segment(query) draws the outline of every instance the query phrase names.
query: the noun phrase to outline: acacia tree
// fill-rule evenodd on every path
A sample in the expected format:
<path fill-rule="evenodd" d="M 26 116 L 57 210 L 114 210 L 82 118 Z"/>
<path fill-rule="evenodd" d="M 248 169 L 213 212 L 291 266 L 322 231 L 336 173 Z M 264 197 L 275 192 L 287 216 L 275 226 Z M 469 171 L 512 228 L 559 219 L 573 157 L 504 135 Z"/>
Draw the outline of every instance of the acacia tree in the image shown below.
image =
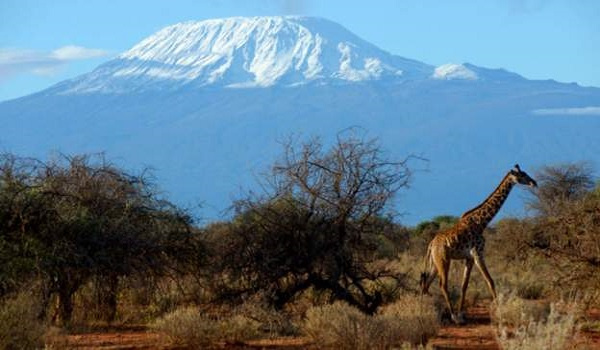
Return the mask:
<path fill-rule="evenodd" d="M 143 176 L 132 176 L 105 161 L 102 156 L 93 157 L 89 156 L 62 157 L 55 161 L 47 163 L 5 155 L 0 170 L 0 216 L 2 220 L 0 247 L 16 247 L 9 262 L 13 267 L 7 269 L 6 276 L 15 275 L 14 262 L 25 261 L 29 273 L 42 279 L 45 304 L 49 302 L 51 295 L 58 296 L 58 323 L 69 323 L 73 309 L 72 296 L 85 283 L 93 278 L 102 281 L 107 290 L 105 301 L 108 307 L 107 320 L 114 318 L 118 280 L 121 276 L 146 273 L 159 274 L 174 266 L 175 262 L 193 258 L 198 241 L 192 235 L 191 218 L 175 206 L 159 197 L 151 183 Z"/>
<path fill-rule="evenodd" d="M 534 252 L 543 255 L 555 267 L 553 276 L 556 282 L 561 284 L 570 283 L 577 286 L 584 286 L 598 288 L 600 284 L 600 219 L 600 187 L 594 188 L 594 178 L 590 168 L 583 164 L 567 164 L 563 165 L 544 167 L 536 176 L 539 188 L 534 194 L 534 200 L 530 203 L 532 208 L 536 210 L 537 216 L 523 224 L 527 229 L 528 234 L 519 236 L 524 245 Z"/>
<path fill-rule="evenodd" d="M 36 202 L 26 189 L 34 186 L 32 174 L 38 162 L 24 159 L 17 161 L 15 157 L 3 155 L 0 160 L 0 297 L 21 287 L 22 283 L 34 276 L 35 264 L 33 253 L 37 247 L 36 243 L 25 232 L 24 217 L 30 217 L 38 221 L 44 220 L 44 218 L 29 215 L 37 211 Z"/>
<path fill-rule="evenodd" d="M 532 191 L 534 200 L 529 202 L 529 206 L 540 215 L 550 216 L 557 212 L 560 212 L 564 205 L 581 199 L 590 193 L 594 188 L 595 183 L 591 168 L 585 163 L 572 163 L 563 165 L 549 166 L 545 166 L 536 174 L 536 178 L 541 184 L 536 191 Z"/>
<path fill-rule="evenodd" d="M 333 299 L 344 300 L 368 313 L 373 313 L 382 302 L 381 287 L 377 281 L 384 276 L 393 277 L 401 281 L 404 276 L 393 274 L 384 268 L 374 269 L 369 265 L 377 251 L 377 237 L 393 223 L 382 218 L 391 213 L 390 202 L 398 190 L 408 185 L 410 174 L 406 160 L 392 161 L 387 158 L 376 141 L 342 134 L 328 150 L 319 139 L 300 144 L 292 140 L 284 144 L 281 160 L 275 163 L 263 182 L 264 196 L 250 195 L 235 203 L 236 216 L 226 231 L 215 240 L 221 261 L 222 276 L 226 279 L 218 288 L 226 297 L 263 291 L 275 307 L 282 307 L 295 296 L 309 288 L 328 292 Z"/>

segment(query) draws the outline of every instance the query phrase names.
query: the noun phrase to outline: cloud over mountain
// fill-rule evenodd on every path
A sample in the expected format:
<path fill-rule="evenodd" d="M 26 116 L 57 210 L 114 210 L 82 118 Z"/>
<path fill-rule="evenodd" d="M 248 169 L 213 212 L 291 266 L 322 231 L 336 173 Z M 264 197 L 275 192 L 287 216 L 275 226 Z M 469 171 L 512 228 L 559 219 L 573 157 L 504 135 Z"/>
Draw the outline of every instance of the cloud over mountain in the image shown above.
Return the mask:
<path fill-rule="evenodd" d="M 108 51 L 100 49 L 95 49 L 72 45 L 61 47 L 49 52 L 29 49 L 5 48 L 0 48 L 0 82 L 9 77 L 18 74 L 26 73 L 40 75 L 51 75 L 58 69 L 66 64 L 73 61 L 84 60 L 93 58 L 104 57 L 108 55 Z"/>
<path fill-rule="evenodd" d="M 585 107 L 581 107 L 561 108 L 546 108 L 536 109 L 532 111 L 533 114 L 538 115 L 562 115 L 585 116 L 589 116 L 591 115 L 600 116 L 600 106 L 589 106 Z"/>

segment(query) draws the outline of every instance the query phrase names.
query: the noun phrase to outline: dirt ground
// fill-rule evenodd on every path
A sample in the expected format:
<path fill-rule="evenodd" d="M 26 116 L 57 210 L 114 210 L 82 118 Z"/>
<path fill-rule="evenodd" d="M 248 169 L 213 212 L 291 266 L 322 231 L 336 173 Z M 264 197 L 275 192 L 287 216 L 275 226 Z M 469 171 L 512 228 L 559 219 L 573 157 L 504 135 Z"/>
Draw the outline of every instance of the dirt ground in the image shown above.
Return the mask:
<path fill-rule="evenodd" d="M 459 326 L 453 325 L 446 325 L 441 328 L 436 338 L 430 341 L 435 349 L 499 349 L 495 339 L 494 329 L 492 328 L 489 313 L 487 306 L 479 305 L 467 309 L 467 324 Z"/>
<path fill-rule="evenodd" d="M 148 331 L 141 327 L 113 328 L 106 328 L 78 334 L 60 335 L 53 337 L 52 341 L 54 348 L 63 349 L 92 349 L 96 350 L 157 349 L 187 349 L 183 347 L 173 346 L 165 336 Z M 467 324 L 462 326 L 449 325 L 443 326 L 437 336 L 431 342 L 435 349 L 499 349 L 498 345 L 495 340 L 494 331 L 491 325 L 487 306 L 477 306 L 467 309 Z M 236 349 L 266 349 L 270 350 L 281 349 L 289 350 L 294 349 L 312 349 L 309 339 L 300 337 L 289 337 L 284 338 L 257 340 L 242 344 L 221 344 L 219 348 L 231 350 Z M 573 348 L 578 349 L 600 349 L 600 330 L 581 332 L 574 341 Z M 595 320 L 600 320 L 600 310 L 591 310 L 590 314 Z"/>

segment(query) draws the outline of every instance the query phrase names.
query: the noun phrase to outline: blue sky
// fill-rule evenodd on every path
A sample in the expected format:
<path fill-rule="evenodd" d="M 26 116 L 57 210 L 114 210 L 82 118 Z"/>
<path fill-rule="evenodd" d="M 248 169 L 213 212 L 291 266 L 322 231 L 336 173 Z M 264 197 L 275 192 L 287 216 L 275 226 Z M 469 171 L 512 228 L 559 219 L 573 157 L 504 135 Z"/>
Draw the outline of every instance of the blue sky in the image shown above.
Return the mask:
<path fill-rule="evenodd" d="M 585 86 L 600 86 L 600 1 L 592 0 L 455 0 L 451 1 L 415 0 L 372 0 L 368 1 L 310 0 L 199 0 L 195 1 L 111 0 L 0 0 L 0 101 L 36 92 L 62 80 L 84 73 L 124 51 L 162 27 L 181 21 L 236 16 L 299 14 L 324 17 L 339 23 L 363 38 L 394 54 L 423 61 L 433 65 L 467 62 L 486 67 L 508 69 L 531 79 L 553 79 L 565 82 L 576 82 Z"/>

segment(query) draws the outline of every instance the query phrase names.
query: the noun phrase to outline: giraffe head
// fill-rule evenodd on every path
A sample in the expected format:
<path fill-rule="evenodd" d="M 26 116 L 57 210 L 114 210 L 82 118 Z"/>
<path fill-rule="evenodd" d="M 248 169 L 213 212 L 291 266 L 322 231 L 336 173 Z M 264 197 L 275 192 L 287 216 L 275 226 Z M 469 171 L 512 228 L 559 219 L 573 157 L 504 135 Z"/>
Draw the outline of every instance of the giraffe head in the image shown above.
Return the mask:
<path fill-rule="evenodd" d="M 537 185 L 536 181 L 532 178 L 525 172 L 521 170 L 518 164 L 516 164 L 513 170 L 512 168 L 509 173 L 513 182 L 516 183 L 525 185 L 531 187 L 537 187 Z"/>

